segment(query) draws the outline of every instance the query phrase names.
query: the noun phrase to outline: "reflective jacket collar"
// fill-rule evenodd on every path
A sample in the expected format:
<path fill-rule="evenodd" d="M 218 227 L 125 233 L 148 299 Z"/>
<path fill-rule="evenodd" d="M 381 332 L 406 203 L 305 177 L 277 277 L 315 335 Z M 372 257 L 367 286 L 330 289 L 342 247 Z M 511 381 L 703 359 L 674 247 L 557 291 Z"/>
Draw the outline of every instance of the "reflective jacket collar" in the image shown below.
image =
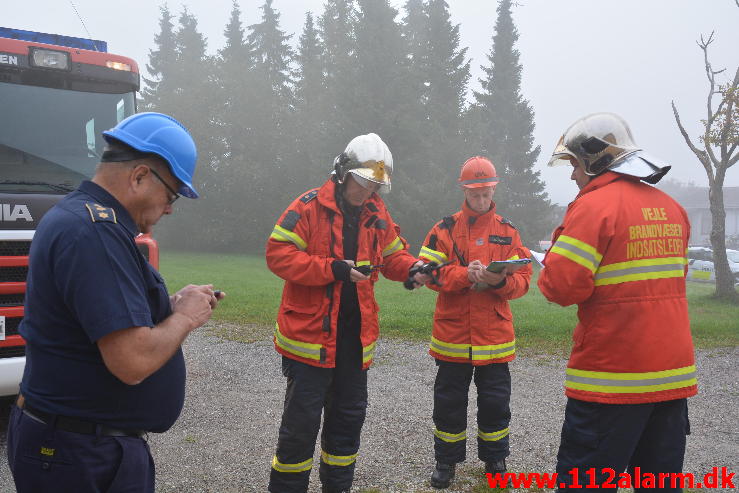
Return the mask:
<path fill-rule="evenodd" d="M 138 235 L 139 231 L 133 219 L 126 208 L 111 194 L 105 189 L 99 185 L 89 180 L 84 180 L 77 189 L 81 192 L 95 199 L 100 205 L 114 209 L 115 211 L 118 223 L 122 224 L 129 232 L 133 238 Z"/>
<path fill-rule="evenodd" d="M 329 179 L 321 186 L 318 192 L 318 200 L 321 205 L 332 210 L 338 214 L 342 214 L 335 198 L 336 188 L 336 183 L 331 179 Z M 367 201 L 363 204 L 360 216 L 369 213 L 376 213 L 371 210 L 379 210 L 384 208 L 382 199 L 378 197 L 377 193 L 373 193 Z"/>

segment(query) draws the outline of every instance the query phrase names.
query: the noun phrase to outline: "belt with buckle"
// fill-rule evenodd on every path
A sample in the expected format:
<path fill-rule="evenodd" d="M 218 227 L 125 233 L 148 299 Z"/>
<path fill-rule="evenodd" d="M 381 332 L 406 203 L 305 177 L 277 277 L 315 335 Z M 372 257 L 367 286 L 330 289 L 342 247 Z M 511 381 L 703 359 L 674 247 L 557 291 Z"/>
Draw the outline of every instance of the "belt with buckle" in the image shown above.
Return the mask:
<path fill-rule="evenodd" d="M 38 410 L 29 405 L 23 395 L 19 394 L 16 403 L 17 407 L 26 415 L 44 424 L 51 424 L 57 429 L 74 433 L 117 437 L 121 436 L 136 437 L 141 437 L 147 433 L 142 430 L 126 430 L 118 429 L 88 421 L 70 417 L 49 414 Z"/>

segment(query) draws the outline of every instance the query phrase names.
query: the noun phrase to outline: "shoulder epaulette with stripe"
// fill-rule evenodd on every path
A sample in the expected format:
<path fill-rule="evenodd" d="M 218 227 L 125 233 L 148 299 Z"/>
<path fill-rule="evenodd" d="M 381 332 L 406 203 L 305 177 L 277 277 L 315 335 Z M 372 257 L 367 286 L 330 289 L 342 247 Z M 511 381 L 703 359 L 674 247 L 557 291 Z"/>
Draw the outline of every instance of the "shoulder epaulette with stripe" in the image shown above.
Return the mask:
<path fill-rule="evenodd" d="M 104 207 L 99 204 L 95 203 L 85 203 L 85 206 L 89 211 L 92 222 L 108 222 L 117 223 L 117 220 L 115 212 L 113 208 Z"/>
<path fill-rule="evenodd" d="M 517 229 L 515 225 L 510 221 L 508 219 L 500 217 L 500 221 L 502 224 L 506 224 L 510 226 L 514 229 Z"/>
<path fill-rule="evenodd" d="M 302 202 L 306 204 L 315 198 L 318 194 L 318 189 L 314 189 L 304 194 L 300 199 Z"/>

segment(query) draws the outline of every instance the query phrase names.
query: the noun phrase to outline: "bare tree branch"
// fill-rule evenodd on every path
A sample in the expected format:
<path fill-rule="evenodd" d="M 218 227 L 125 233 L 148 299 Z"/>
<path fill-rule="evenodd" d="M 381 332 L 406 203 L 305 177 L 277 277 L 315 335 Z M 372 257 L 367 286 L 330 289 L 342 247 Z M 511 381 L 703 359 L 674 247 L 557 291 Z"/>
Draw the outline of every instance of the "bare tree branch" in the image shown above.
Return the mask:
<path fill-rule="evenodd" d="M 704 138 L 705 150 L 708 154 L 712 162 L 717 162 L 718 160 L 711 146 L 711 133 L 714 121 L 720 110 L 714 112 L 712 106 L 713 97 L 716 92 L 716 81 L 715 76 L 725 70 L 718 71 L 714 71 L 710 62 L 708 54 L 708 47 L 714 40 L 714 36 L 715 32 L 711 32 L 707 40 L 701 34 L 701 40 L 698 44 L 704 54 L 704 61 L 706 74 L 709 81 L 709 92 L 707 98 L 707 121 L 706 119 Z"/>
<path fill-rule="evenodd" d="M 709 180 L 709 184 L 713 183 L 714 177 L 713 170 L 708 155 L 703 151 L 696 147 L 691 140 L 689 135 L 682 124 L 677 110 L 674 101 L 672 101 L 672 105 L 674 116 L 680 131 L 686 143 L 690 149 L 696 156 L 705 168 Z"/>

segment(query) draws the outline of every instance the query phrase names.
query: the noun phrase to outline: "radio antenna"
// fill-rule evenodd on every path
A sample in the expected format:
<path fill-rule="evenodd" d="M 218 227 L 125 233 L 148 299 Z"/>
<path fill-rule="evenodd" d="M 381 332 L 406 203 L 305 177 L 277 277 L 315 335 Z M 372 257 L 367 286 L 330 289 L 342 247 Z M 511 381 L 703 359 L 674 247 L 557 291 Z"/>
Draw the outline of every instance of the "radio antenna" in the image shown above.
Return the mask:
<path fill-rule="evenodd" d="M 92 39 L 92 36 L 87 28 L 85 23 L 78 11 L 72 0 L 69 0 L 69 2 L 81 23 L 89 39 Z M 93 42 L 93 46 L 95 46 L 96 51 L 100 51 L 96 49 L 98 48 L 97 47 Z"/>

